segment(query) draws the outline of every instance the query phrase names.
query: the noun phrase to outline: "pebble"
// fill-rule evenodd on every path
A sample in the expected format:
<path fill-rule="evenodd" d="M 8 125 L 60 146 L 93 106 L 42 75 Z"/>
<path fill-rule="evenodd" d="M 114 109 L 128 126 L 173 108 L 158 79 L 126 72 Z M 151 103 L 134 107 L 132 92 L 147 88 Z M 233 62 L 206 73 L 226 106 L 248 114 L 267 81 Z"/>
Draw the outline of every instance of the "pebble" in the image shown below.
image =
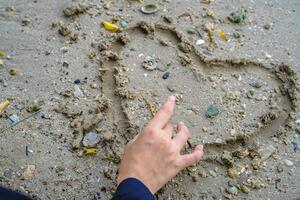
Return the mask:
<path fill-rule="evenodd" d="M 87 133 L 84 137 L 82 142 L 83 146 L 88 147 L 95 147 L 100 140 L 100 139 L 99 135 L 95 132 L 92 131 L 92 132 Z"/>
<path fill-rule="evenodd" d="M 250 193 L 250 189 L 246 186 L 245 185 L 241 185 L 241 187 L 240 188 L 242 192 L 246 194 Z"/>
<path fill-rule="evenodd" d="M 119 23 L 120 27 L 125 28 L 129 25 L 128 24 L 125 20 L 121 20 Z"/>
<path fill-rule="evenodd" d="M 142 66 L 146 69 L 151 71 L 156 69 L 157 67 L 157 63 L 156 59 L 150 56 L 147 56 L 145 60 L 143 61 Z"/>
<path fill-rule="evenodd" d="M 81 83 L 80 79 L 77 79 L 73 82 L 76 84 L 80 84 Z"/>
<path fill-rule="evenodd" d="M 300 150 L 298 143 L 294 141 L 292 141 L 291 144 L 293 145 L 293 149 L 295 153 Z"/>
<path fill-rule="evenodd" d="M 228 18 L 230 22 L 235 23 L 239 23 L 243 22 L 246 18 L 246 13 L 245 13 L 241 11 L 238 11 L 230 13 L 230 16 Z"/>
<path fill-rule="evenodd" d="M 97 84 L 96 83 L 92 83 L 91 85 L 90 83 L 90 87 L 93 89 L 97 89 Z"/>
<path fill-rule="evenodd" d="M 28 112 L 35 112 L 40 110 L 43 102 L 42 101 L 34 100 L 31 102 L 30 102 L 26 109 Z"/>
<path fill-rule="evenodd" d="M 205 41 L 201 39 L 199 39 L 196 41 L 196 45 L 200 46 L 201 45 L 205 44 Z"/>
<path fill-rule="evenodd" d="M 74 93 L 73 91 L 74 97 L 83 97 L 84 95 L 82 91 L 77 84 L 76 86 L 75 84 L 74 89 Z"/>
<path fill-rule="evenodd" d="M 286 166 L 290 167 L 294 165 L 295 164 L 291 161 L 287 159 L 286 159 L 283 161 Z"/>
<path fill-rule="evenodd" d="M 228 186 L 231 187 L 235 187 L 237 185 L 234 181 L 230 180 L 228 182 Z"/>
<path fill-rule="evenodd" d="M 233 186 L 234 187 L 227 187 L 226 191 L 230 194 L 237 195 L 238 194 L 238 190 L 237 187 Z"/>
<path fill-rule="evenodd" d="M 258 151 L 258 155 L 259 154 L 261 159 L 259 160 L 263 161 L 267 160 L 274 152 L 275 154 L 276 148 L 272 145 L 268 145 L 268 146 L 264 148 L 260 148 Z"/>
<path fill-rule="evenodd" d="M 3 175 L 7 178 L 9 179 L 12 178 L 12 170 L 10 169 L 8 169 L 4 171 Z"/>
<path fill-rule="evenodd" d="M 256 80 L 256 81 L 251 82 L 249 85 L 255 88 L 261 88 L 262 87 L 262 83 L 261 82 Z"/>
<path fill-rule="evenodd" d="M 167 88 L 170 92 L 175 92 L 175 88 L 171 85 L 168 85 Z"/>
<path fill-rule="evenodd" d="M 13 76 L 17 74 L 17 70 L 15 68 L 11 68 L 13 69 L 10 69 L 9 73 L 11 73 L 9 74 Z"/>
<path fill-rule="evenodd" d="M 211 118 L 212 118 L 218 115 L 220 111 L 219 111 L 218 107 L 214 105 L 210 105 L 207 109 L 206 113 L 206 117 Z"/>
<path fill-rule="evenodd" d="M 167 72 L 163 74 L 162 78 L 165 79 L 166 79 L 170 76 L 170 72 Z"/>
<path fill-rule="evenodd" d="M 0 59 L 0 66 L 3 66 L 4 64 L 3 60 Z"/>
<path fill-rule="evenodd" d="M 0 75 L 0 83 L 3 83 L 4 81 L 4 77 Z"/>
<path fill-rule="evenodd" d="M 69 52 L 67 51 L 69 50 L 68 47 L 63 47 L 59 49 L 61 50 L 60 51 L 63 53 Z"/>
<path fill-rule="evenodd" d="M 174 19 L 173 21 L 172 17 L 168 16 L 164 16 L 163 18 L 165 22 L 169 23 L 173 23 Z"/>

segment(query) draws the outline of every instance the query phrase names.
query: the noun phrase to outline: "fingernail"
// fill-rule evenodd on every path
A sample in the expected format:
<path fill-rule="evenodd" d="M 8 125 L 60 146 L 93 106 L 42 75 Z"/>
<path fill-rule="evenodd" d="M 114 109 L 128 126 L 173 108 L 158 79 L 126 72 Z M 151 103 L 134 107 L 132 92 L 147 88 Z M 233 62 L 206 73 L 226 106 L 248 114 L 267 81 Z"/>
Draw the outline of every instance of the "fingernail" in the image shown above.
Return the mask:
<path fill-rule="evenodd" d="M 180 127 L 181 126 L 184 126 L 184 122 L 180 121 L 182 122 L 179 122 Z"/>
<path fill-rule="evenodd" d="M 176 100 L 176 97 L 174 95 L 170 95 L 172 96 L 169 96 L 169 100 L 174 101 Z"/>

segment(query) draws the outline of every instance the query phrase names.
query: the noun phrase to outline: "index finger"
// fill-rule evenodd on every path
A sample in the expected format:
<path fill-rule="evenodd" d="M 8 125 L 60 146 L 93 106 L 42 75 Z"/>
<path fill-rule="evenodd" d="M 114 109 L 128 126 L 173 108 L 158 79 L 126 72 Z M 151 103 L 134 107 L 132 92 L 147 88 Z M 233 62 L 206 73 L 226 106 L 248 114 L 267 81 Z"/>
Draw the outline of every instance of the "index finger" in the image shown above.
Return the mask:
<path fill-rule="evenodd" d="M 164 104 L 161 108 L 155 115 L 151 121 L 150 121 L 148 125 L 152 127 L 162 128 L 166 125 L 173 114 L 173 112 L 175 105 L 175 96 L 173 95 L 171 96 L 169 96 Z"/>

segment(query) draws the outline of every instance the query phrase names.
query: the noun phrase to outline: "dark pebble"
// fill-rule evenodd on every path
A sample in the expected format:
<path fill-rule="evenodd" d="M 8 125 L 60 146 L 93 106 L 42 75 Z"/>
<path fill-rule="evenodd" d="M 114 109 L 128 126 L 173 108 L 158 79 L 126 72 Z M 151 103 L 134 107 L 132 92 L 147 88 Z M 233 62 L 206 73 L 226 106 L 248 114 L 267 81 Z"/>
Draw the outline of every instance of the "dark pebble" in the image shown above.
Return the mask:
<path fill-rule="evenodd" d="M 80 84 L 81 80 L 80 82 L 80 79 L 77 79 L 73 82 L 76 84 Z"/>
<path fill-rule="evenodd" d="M 170 72 L 167 72 L 163 74 L 162 78 L 165 79 L 166 79 L 170 76 Z"/>
<path fill-rule="evenodd" d="M 3 174 L 5 177 L 9 179 L 12 178 L 12 170 L 8 169 L 9 170 L 5 170 Z"/>
<path fill-rule="evenodd" d="M 298 146 L 297 142 L 293 142 L 295 141 L 291 142 L 293 146 L 293 149 L 295 153 L 300 150 L 299 145 Z"/>
<path fill-rule="evenodd" d="M 230 180 L 228 182 L 228 186 L 232 187 L 236 187 L 236 183 L 234 181 Z"/>

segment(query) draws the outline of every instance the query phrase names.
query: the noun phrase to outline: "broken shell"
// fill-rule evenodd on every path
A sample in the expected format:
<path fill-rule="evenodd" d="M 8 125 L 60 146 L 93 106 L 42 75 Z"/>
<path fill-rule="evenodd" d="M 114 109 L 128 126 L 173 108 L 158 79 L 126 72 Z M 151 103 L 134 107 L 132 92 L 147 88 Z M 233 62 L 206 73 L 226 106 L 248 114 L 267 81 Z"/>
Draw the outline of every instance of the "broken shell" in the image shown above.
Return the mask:
<path fill-rule="evenodd" d="M 144 61 L 143 60 L 142 66 L 146 69 L 151 71 L 156 69 L 157 67 L 157 63 L 156 59 L 149 56 L 148 55 Z"/>
<path fill-rule="evenodd" d="M 100 138 L 96 132 L 91 132 L 87 133 L 84 137 L 82 141 L 83 146 L 88 147 L 95 147 L 100 140 Z"/>
<path fill-rule="evenodd" d="M 157 5 L 153 4 L 147 4 L 145 5 L 140 8 L 140 11 L 145 14 L 152 14 L 158 12 L 158 10 L 159 10 Z"/>

